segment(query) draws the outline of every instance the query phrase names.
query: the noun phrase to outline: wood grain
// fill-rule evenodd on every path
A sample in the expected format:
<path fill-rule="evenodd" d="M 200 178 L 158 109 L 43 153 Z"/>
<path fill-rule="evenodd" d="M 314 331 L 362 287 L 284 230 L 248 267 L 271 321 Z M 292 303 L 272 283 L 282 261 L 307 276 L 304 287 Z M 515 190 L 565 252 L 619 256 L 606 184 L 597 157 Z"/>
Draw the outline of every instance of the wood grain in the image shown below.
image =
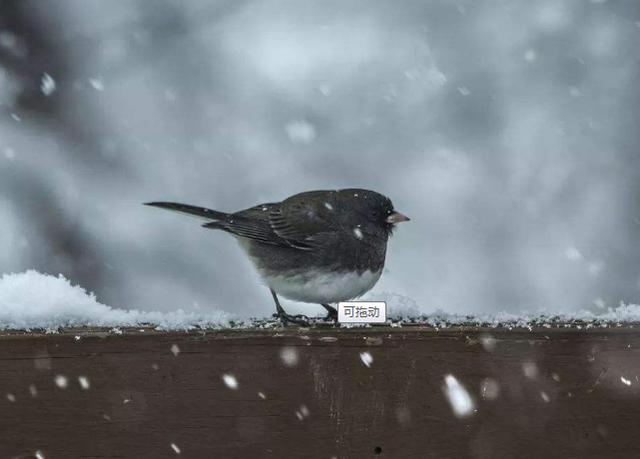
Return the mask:
<path fill-rule="evenodd" d="M 59 334 L 16 333 L 0 335 L 0 458 L 32 458 L 38 450 L 44 458 L 322 458 L 390 458 L 397 459 L 467 457 L 474 458 L 527 457 L 560 458 L 640 457 L 640 333 L 633 328 L 576 330 L 553 329 L 521 330 L 460 328 L 440 330 L 425 328 L 381 328 L 368 329 L 211 331 L 192 333 L 165 333 L 135 329 L 117 335 L 103 330 L 69 330 Z M 474 398 L 475 411 L 465 418 L 456 418 L 443 392 L 444 376 L 452 373 Z M 221 375 L 234 374 L 239 385 L 236 391 L 225 386 Z M 374 359 L 370 368 L 364 365 L 359 355 L 368 351 Z M 77 378 L 84 375 L 91 384 L 87 391 L 81 388 Z M 67 377 L 68 388 L 57 387 L 56 375 Z M 298 361 L 290 367 L 282 360 L 283 349 L 289 359 Z M 171 349 L 174 344 L 181 350 L 176 357 Z"/>

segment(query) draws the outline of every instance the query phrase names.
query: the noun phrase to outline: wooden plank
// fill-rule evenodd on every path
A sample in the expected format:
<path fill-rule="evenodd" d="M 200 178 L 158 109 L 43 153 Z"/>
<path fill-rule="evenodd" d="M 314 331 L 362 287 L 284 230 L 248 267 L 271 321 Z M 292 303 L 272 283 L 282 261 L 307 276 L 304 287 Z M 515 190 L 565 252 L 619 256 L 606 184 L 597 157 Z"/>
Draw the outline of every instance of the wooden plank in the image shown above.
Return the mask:
<path fill-rule="evenodd" d="M 129 330 L 120 335 L 98 330 L 70 330 L 60 334 L 6 333 L 0 338 L 0 458 L 32 458 L 37 450 L 46 458 L 323 458 L 426 458 L 464 457 L 483 458 L 510 457 L 640 457 L 640 437 L 636 432 L 640 415 L 640 333 L 634 329 L 540 329 L 536 330 L 395 328 L 366 329 L 213 331 L 193 333 L 169 333 Z M 466 418 L 457 418 L 443 392 L 444 377 L 452 373 L 474 398 L 475 411 Z M 234 374 L 239 385 L 234 391 L 221 381 L 224 373 Z M 374 360 L 368 368 L 359 356 L 368 351 Z M 56 386 L 56 375 L 67 377 L 67 389 Z M 77 379 L 86 376 L 91 387 L 83 391 Z M 174 344 L 181 350 L 176 357 L 171 350 Z"/>

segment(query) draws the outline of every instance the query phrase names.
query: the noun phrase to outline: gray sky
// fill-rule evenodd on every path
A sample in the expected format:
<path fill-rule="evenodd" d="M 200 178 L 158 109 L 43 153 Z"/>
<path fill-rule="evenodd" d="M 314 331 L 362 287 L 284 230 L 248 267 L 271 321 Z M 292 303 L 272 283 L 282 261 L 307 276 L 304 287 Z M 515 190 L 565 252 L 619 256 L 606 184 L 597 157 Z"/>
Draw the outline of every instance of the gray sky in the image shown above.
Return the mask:
<path fill-rule="evenodd" d="M 113 306 L 161 310 L 215 308 L 246 315 L 270 315 L 273 301 L 234 240 L 226 234 L 202 229 L 191 219 L 140 206 L 148 200 L 173 200 L 231 211 L 312 189 L 367 187 L 387 194 L 413 221 L 400 227 L 390 242 L 387 270 L 374 292 L 392 292 L 409 297 L 423 309 L 471 313 L 544 308 L 554 312 L 640 299 L 640 210 L 639 66 L 640 4 L 634 1 L 280 1 L 60 0 L 53 9 L 47 2 L 13 2 L 0 17 L 0 273 L 34 269 L 64 275 L 96 293 L 100 301 Z M 44 72 L 55 80 L 55 89 L 41 85 Z"/>

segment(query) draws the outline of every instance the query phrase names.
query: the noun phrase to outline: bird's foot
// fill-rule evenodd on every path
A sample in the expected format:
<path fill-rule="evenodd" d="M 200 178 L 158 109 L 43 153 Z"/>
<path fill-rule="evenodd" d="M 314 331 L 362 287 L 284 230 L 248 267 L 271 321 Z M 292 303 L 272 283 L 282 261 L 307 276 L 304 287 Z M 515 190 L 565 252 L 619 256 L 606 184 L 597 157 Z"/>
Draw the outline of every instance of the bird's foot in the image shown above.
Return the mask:
<path fill-rule="evenodd" d="M 306 316 L 302 315 L 290 315 L 284 312 L 278 312 L 273 316 L 279 318 L 283 325 L 294 324 L 303 327 L 309 327 L 310 325 L 308 321 L 310 319 Z"/>
<path fill-rule="evenodd" d="M 325 318 L 325 320 L 327 320 L 332 321 L 337 323 L 338 321 L 338 313 L 337 309 L 327 304 L 322 304 L 323 307 L 327 310 L 327 314 Z"/>

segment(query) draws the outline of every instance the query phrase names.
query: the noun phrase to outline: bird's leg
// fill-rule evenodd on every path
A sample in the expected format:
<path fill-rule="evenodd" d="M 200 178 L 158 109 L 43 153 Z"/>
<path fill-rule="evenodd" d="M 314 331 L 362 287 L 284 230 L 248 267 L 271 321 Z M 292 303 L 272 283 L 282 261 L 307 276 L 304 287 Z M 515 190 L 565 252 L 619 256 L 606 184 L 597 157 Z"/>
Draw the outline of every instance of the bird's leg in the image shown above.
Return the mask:
<path fill-rule="evenodd" d="M 328 304 L 321 304 L 327 311 L 328 313 L 326 317 L 326 319 L 328 319 L 332 320 L 336 322 L 338 321 L 338 311 L 333 307 Z"/>
<path fill-rule="evenodd" d="M 286 313 L 282 307 L 277 296 L 276 292 L 272 289 L 270 289 L 271 292 L 276 305 L 277 315 L 284 324 L 291 323 L 306 327 L 310 324 L 304 319 L 308 319 L 306 316 L 300 315 L 293 316 Z"/>

